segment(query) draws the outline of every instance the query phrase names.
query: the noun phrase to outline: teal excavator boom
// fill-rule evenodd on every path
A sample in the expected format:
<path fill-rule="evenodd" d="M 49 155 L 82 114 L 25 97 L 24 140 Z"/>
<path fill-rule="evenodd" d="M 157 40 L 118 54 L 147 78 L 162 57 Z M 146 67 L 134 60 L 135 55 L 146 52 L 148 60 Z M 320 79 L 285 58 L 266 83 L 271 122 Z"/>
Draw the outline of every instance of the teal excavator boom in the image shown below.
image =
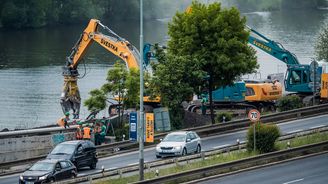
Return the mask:
<path fill-rule="evenodd" d="M 289 51 L 284 48 L 283 45 L 266 37 L 255 30 L 247 26 L 251 34 L 249 38 L 248 42 L 256 47 L 278 59 L 283 62 L 287 65 L 287 69 L 284 82 L 286 92 L 292 92 L 300 94 L 303 94 L 303 96 L 313 93 L 313 90 L 311 84 L 313 84 L 313 73 L 311 69 L 310 65 L 304 65 L 300 63 L 295 55 Z M 315 72 L 317 76 L 321 76 L 321 71 L 318 67 Z"/>

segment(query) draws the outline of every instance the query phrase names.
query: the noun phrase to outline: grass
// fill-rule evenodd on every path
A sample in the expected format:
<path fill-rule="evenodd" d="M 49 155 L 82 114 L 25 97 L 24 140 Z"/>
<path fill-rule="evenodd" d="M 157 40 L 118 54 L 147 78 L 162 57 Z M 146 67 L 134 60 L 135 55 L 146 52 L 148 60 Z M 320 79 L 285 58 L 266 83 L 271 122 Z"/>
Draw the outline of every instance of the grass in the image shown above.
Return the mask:
<path fill-rule="evenodd" d="M 236 151 L 226 154 L 221 154 L 210 157 L 207 160 L 191 162 L 187 164 L 181 164 L 177 166 L 172 167 L 163 169 L 159 169 L 159 176 L 163 176 L 171 174 L 190 170 L 209 166 L 221 163 L 224 163 L 241 159 L 246 158 L 257 155 L 257 153 L 244 151 Z M 287 143 L 289 140 L 291 148 L 305 145 L 310 144 L 317 143 L 328 140 L 328 131 L 323 133 L 318 133 L 302 137 L 292 138 L 294 139 L 283 141 L 277 142 L 276 145 L 277 150 L 282 150 L 287 149 Z M 123 184 L 135 182 L 139 180 L 139 175 L 134 175 L 132 176 L 119 178 L 115 179 L 111 179 L 106 181 L 100 181 L 96 184 Z M 150 170 L 145 169 L 145 173 L 144 178 L 146 179 L 150 179 L 155 177 L 155 168 L 151 168 Z"/>

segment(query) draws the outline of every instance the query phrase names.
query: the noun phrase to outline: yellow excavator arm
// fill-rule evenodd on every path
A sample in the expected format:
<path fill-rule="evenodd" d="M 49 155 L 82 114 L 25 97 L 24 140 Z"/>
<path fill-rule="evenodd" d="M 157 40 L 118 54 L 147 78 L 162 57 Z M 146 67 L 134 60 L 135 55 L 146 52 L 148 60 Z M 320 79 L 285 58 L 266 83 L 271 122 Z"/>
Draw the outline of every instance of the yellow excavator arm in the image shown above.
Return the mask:
<path fill-rule="evenodd" d="M 88 48 L 94 41 L 106 49 L 110 52 L 119 57 L 126 62 L 128 68 L 139 68 L 139 53 L 137 49 L 127 41 L 116 34 L 107 27 L 103 25 L 100 21 L 95 19 L 91 19 L 88 25 L 82 34 L 80 38 L 72 50 L 71 54 L 68 58 L 69 65 L 72 69 L 76 69 L 79 63 L 85 54 Z M 99 27 L 101 27 L 106 30 L 113 35 L 105 35 L 98 31 Z"/>
<path fill-rule="evenodd" d="M 138 68 L 142 65 L 139 60 L 139 51 L 131 44 L 123 38 L 122 38 L 115 33 L 106 26 L 102 25 L 100 21 L 95 19 L 91 19 L 88 25 L 81 35 L 79 39 L 73 48 L 71 54 L 67 57 L 66 66 L 63 68 L 64 84 L 61 97 L 61 103 L 62 109 L 64 113 L 73 110 L 73 118 L 78 118 L 80 108 L 81 100 L 77 83 L 78 72 L 77 68 L 80 62 L 81 61 L 90 45 L 94 42 L 96 42 L 110 52 L 122 59 L 126 64 L 128 68 Z M 102 34 L 99 30 L 100 27 L 109 33 L 109 35 Z"/>

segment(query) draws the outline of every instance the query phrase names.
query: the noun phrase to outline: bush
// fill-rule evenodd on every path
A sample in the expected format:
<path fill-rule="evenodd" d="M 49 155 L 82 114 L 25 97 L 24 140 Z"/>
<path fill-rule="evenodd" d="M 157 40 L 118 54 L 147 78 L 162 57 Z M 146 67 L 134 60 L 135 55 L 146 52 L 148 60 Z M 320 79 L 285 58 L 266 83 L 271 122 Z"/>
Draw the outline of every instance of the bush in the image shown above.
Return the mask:
<path fill-rule="evenodd" d="M 128 140 L 129 138 L 129 124 L 127 123 L 125 123 L 123 127 L 124 128 L 119 128 L 114 130 L 115 134 L 115 140 L 118 141 L 122 141 L 123 137 L 123 133 L 125 136 L 124 140 Z"/>
<path fill-rule="evenodd" d="M 223 117 L 225 117 L 225 122 L 231 121 L 233 114 L 230 112 L 221 112 L 217 114 L 216 117 L 216 122 L 223 122 Z"/>
<path fill-rule="evenodd" d="M 265 153 L 270 152 L 275 150 L 275 142 L 280 136 L 280 131 L 277 125 L 271 124 L 263 124 L 259 122 L 252 125 L 248 130 L 247 137 L 247 150 L 249 151 L 253 151 L 254 147 L 253 126 L 255 125 L 256 127 L 256 150 L 260 152 L 261 153 Z"/>
<path fill-rule="evenodd" d="M 277 102 L 277 107 L 282 113 L 282 111 L 286 111 L 303 107 L 302 101 L 300 97 L 295 95 L 291 95 L 293 96 L 287 96 L 280 98 Z"/>

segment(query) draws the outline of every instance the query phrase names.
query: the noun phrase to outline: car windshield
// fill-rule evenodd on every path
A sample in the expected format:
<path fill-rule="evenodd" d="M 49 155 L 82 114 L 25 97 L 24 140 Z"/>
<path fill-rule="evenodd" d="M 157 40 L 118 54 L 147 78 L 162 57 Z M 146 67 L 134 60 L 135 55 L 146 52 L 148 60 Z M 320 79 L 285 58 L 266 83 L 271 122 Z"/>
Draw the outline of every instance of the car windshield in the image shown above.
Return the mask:
<path fill-rule="evenodd" d="M 56 146 L 51 153 L 52 154 L 58 154 L 56 155 L 63 154 L 73 154 L 75 149 L 75 145 L 69 144 L 60 144 Z"/>
<path fill-rule="evenodd" d="M 168 134 L 163 140 L 162 142 L 184 142 L 186 139 L 186 135 L 176 134 Z"/>
<path fill-rule="evenodd" d="M 52 171 L 53 167 L 54 167 L 54 163 L 44 162 L 38 162 L 36 163 L 30 168 L 27 170 L 34 171 Z"/>

